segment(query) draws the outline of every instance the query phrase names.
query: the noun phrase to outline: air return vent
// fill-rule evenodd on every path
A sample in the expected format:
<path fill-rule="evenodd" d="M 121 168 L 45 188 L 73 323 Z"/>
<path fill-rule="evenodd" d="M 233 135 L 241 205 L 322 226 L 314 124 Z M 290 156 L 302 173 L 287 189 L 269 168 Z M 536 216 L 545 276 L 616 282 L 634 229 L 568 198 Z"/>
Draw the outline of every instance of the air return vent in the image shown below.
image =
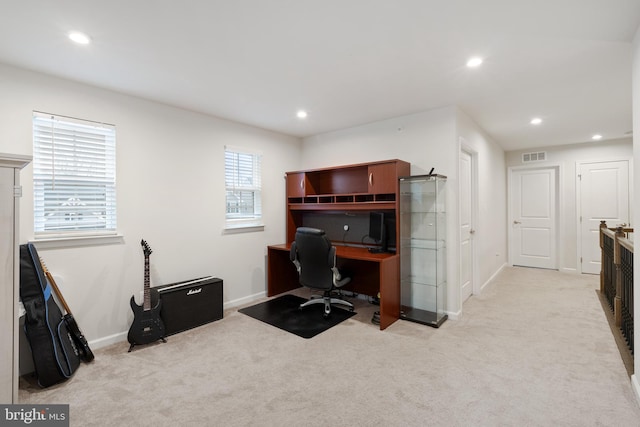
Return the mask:
<path fill-rule="evenodd" d="M 522 155 L 522 159 L 523 163 L 534 162 L 539 161 L 543 161 L 547 160 L 547 153 L 545 152 L 533 152 L 531 153 L 525 153 Z"/>

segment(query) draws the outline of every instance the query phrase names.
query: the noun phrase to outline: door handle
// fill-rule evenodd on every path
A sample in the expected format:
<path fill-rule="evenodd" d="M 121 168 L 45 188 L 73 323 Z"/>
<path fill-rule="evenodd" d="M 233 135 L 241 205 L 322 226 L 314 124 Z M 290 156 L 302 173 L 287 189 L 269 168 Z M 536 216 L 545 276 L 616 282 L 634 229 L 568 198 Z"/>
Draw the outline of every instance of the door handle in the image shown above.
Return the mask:
<path fill-rule="evenodd" d="M 515 221 L 514 219 L 513 224 L 521 224 L 521 222 L 516 220 Z"/>
<path fill-rule="evenodd" d="M 473 235 L 473 233 L 474 235 L 476 231 L 474 229 L 470 229 L 469 232 L 469 234 Z"/>

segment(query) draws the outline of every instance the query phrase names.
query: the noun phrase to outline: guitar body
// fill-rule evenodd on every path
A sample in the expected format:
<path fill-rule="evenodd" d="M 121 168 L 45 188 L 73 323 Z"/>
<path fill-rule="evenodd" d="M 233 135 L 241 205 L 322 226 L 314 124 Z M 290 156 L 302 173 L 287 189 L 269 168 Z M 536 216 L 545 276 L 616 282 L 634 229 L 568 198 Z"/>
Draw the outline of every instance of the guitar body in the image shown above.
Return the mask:
<path fill-rule="evenodd" d="M 133 296 L 131 296 L 130 305 L 134 314 L 134 319 L 128 333 L 128 341 L 132 346 L 137 345 L 149 344 L 158 340 L 163 340 L 165 335 L 165 330 L 164 325 L 160 317 L 161 303 L 159 296 L 158 291 L 154 289 L 149 289 L 150 309 L 145 311 L 144 305 L 137 305 Z"/>

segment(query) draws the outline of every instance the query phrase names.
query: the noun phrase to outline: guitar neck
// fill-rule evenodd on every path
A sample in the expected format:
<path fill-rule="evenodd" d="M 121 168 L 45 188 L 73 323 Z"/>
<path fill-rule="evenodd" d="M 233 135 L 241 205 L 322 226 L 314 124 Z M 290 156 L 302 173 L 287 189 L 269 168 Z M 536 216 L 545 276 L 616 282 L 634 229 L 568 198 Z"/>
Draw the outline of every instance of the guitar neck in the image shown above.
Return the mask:
<path fill-rule="evenodd" d="M 40 264 L 43 270 L 48 281 L 55 292 L 57 297 L 59 301 L 63 306 L 67 314 L 72 314 L 64 298 L 53 277 L 47 267 L 42 258 L 39 258 Z"/>
<path fill-rule="evenodd" d="M 61 303 L 66 313 L 71 314 L 69 307 L 66 302 L 52 275 L 51 274 L 48 270 L 45 270 L 45 274 L 49 282 L 56 294 L 60 303 Z"/>
<path fill-rule="evenodd" d="M 144 311 L 148 311 L 151 309 L 150 292 L 150 286 L 149 263 L 149 256 L 145 254 L 145 259 L 144 282 L 144 298 L 143 307 Z"/>

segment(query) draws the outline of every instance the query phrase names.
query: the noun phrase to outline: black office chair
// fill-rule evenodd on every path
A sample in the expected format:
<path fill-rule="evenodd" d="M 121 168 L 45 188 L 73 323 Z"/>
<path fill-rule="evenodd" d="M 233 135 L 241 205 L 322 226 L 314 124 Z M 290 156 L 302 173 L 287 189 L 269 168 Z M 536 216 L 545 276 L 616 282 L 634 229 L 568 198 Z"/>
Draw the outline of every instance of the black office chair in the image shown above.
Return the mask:
<path fill-rule="evenodd" d="M 353 312 L 353 305 L 347 301 L 332 296 L 332 291 L 349 283 L 351 279 L 347 277 L 342 277 L 336 266 L 336 249 L 326 236 L 324 231 L 319 229 L 306 227 L 299 227 L 296 231 L 295 240 L 292 244 L 290 251 L 290 259 L 295 265 L 298 272 L 300 284 L 306 287 L 323 291 L 323 296 L 312 296 L 310 300 L 300 305 L 300 309 L 312 304 L 324 303 L 324 318 L 329 317 L 331 310 L 331 304 L 341 304 L 349 307 Z"/>

